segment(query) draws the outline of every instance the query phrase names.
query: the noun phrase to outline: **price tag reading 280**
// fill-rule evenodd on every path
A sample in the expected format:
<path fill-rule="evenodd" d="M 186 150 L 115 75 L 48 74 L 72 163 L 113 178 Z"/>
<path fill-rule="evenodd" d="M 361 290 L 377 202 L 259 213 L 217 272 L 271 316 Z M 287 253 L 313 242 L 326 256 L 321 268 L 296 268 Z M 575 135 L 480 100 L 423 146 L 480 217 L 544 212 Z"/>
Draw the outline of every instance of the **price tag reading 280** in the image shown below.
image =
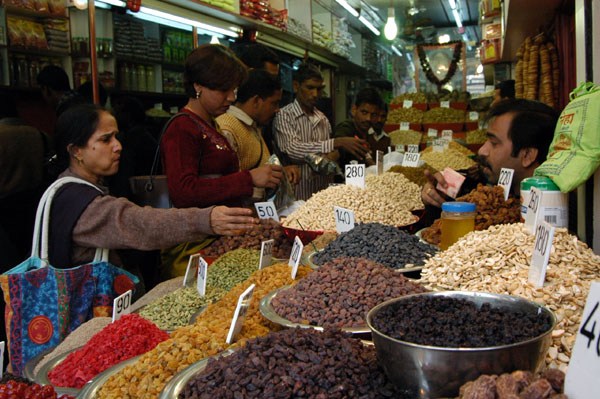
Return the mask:
<path fill-rule="evenodd" d="M 290 266 L 292 266 L 291 279 L 295 279 L 300 262 L 304 246 L 302 242 L 298 236 L 295 236 L 294 242 L 288 264 Z"/>
<path fill-rule="evenodd" d="M 514 169 L 504 168 L 502 168 L 500 174 L 497 185 L 502 187 L 504 190 L 504 200 L 507 201 L 511 189 L 514 172 Z"/>
<path fill-rule="evenodd" d="M 335 206 L 334 207 L 334 214 L 336 225 L 336 229 L 339 234 L 352 230 L 355 226 L 355 220 L 354 213 L 352 210 Z"/>
<path fill-rule="evenodd" d="M 130 309 L 132 294 L 132 290 L 130 290 L 125 293 L 119 296 L 114 299 L 113 304 L 112 322 L 119 320 L 122 316 L 130 313 Z"/>
<path fill-rule="evenodd" d="M 554 227 L 544 221 L 540 221 L 536 228 L 535 242 L 528 275 L 528 281 L 538 287 L 543 287 L 550 254 L 555 231 Z"/>
<path fill-rule="evenodd" d="M 278 214 L 274 204 L 271 200 L 266 202 L 259 202 L 255 203 L 255 207 L 257 211 L 258 217 L 261 219 L 272 219 L 279 222 Z"/>
<path fill-rule="evenodd" d="M 598 399 L 598 377 L 600 374 L 600 282 L 595 281 L 591 283 L 586 303 L 579 323 L 579 327 L 565 380 L 564 393 L 572 398 L 583 399 Z"/>
<path fill-rule="evenodd" d="M 361 188 L 365 188 L 365 164 L 350 164 L 345 166 L 345 181 L 347 185 L 353 185 L 357 186 Z"/>

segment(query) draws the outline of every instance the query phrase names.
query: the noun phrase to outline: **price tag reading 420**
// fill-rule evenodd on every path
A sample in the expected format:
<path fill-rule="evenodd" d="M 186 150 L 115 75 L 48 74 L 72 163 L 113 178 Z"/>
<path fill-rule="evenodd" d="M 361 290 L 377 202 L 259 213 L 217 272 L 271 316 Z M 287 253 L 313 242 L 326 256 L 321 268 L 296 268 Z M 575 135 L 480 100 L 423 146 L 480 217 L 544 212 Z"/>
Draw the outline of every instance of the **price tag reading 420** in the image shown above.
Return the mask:
<path fill-rule="evenodd" d="M 291 279 L 295 279 L 300 262 L 304 246 L 302 242 L 298 236 L 295 236 L 294 242 L 288 264 L 290 266 L 292 266 Z"/>
<path fill-rule="evenodd" d="M 528 281 L 538 287 L 543 287 L 550 254 L 555 231 L 554 227 L 544 221 L 540 221 L 536 228 L 535 242 L 528 275 Z"/>
<path fill-rule="evenodd" d="M 119 320 L 121 316 L 126 315 L 130 313 L 130 309 L 132 294 L 132 290 L 130 290 L 125 293 L 119 296 L 114 299 L 113 304 L 112 322 Z"/>
<path fill-rule="evenodd" d="M 403 168 L 404 167 L 418 167 L 418 165 L 420 157 L 420 153 L 416 152 L 418 153 L 407 152 L 404 156 L 402 163 Z"/>
<path fill-rule="evenodd" d="M 507 201 L 511 188 L 514 173 L 514 169 L 504 168 L 502 168 L 500 174 L 497 185 L 502 187 L 504 190 L 504 200 Z"/>
<path fill-rule="evenodd" d="M 352 230 L 355 226 L 355 221 L 354 214 L 353 210 L 348 209 L 339 207 L 334 205 L 334 214 L 336 225 L 336 229 L 339 234 Z"/>
<path fill-rule="evenodd" d="M 345 181 L 347 185 L 354 185 L 364 189 L 365 185 L 365 164 L 350 164 L 345 166 Z"/>
<path fill-rule="evenodd" d="M 261 244 L 261 249 L 259 266 L 259 270 L 269 266 L 271 263 L 272 256 L 274 244 L 275 243 L 274 239 L 272 239 L 267 241 L 263 241 Z"/>
<path fill-rule="evenodd" d="M 569 398 L 586 399 L 598 399 L 598 377 L 600 374 L 600 282 L 595 281 L 591 283 L 586 303 L 579 324 L 579 329 L 577 333 L 576 338 L 564 384 L 564 392 Z"/>
<path fill-rule="evenodd" d="M 529 200 L 527 204 L 527 210 L 525 216 L 525 224 L 526 230 L 531 234 L 535 234 L 540 217 L 543 212 L 541 210 L 542 206 L 541 205 L 542 200 L 543 192 L 536 187 L 531 187 L 530 193 Z"/>
<path fill-rule="evenodd" d="M 278 214 L 274 204 L 271 200 L 266 202 L 259 202 L 255 203 L 255 207 L 257 211 L 258 217 L 261 219 L 272 219 L 279 222 Z"/>
<path fill-rule="evenodd" d="M 246 314 L 251 303 L 253 292 L 255 287 L 255 283 L 250 286 L 239 296 L 237 304 L 230 328 L 227 336 L 226 343 L 231 345 L 241 330 L 245 319 Z"/>

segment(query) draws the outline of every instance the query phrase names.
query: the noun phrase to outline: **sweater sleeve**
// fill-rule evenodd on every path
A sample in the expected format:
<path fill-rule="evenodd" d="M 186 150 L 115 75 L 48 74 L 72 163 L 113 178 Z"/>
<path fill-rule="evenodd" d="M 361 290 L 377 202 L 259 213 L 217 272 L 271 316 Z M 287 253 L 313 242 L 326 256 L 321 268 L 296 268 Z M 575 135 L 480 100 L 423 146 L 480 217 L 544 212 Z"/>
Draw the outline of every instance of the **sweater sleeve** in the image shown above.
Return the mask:
<path fill-rule="evenodd" d="M 96 198 L 88 205 L 79 218 L 73 230 L 72 239 L 78 246 L 92 248 L 154 250 L 173 246 L 183 242 L 200 239 L 207 235 L 214 234 L 210 226 L 210 217 L 213 207 L 201 209 L 197 208 L 179 209 L 161 209 L 149 207 L 140 207 L 124 198 L 118 198 L 110 196 L 101 196 Z"/>
<path fill-rule="evenodd" d="M 275 118 L 273 126 L 277 143 L 282 152 L 288 154 L 293 161 L 300 162 L 304 162 L 304 156 L 311 154 L 320 154 L 332 152 L 334 148 L 333 143 L 333 139 L 328 139 L 321 141 L 310 142 L 301 140 L 302 133 L 297 125 L 297 123 L 289 113 L 284 113 L 280 112 Z"/>
<path fill-rule="evenodd" d="M 182 117 L 174 121 L 166 131 L 162 140 L 163 162 L 170 197 L 176 207 L 183 208 L 196 206 L 203 207 L 218 204 L 223 204 L 229 201 L 252 195 L 253 189 L 251 174 L 246 170 L 224 175 L 220 177 L 210 178 L 199 177 L 199 172 L 202 160 L 202 135 L 193 121 L 189 118 Z"/>

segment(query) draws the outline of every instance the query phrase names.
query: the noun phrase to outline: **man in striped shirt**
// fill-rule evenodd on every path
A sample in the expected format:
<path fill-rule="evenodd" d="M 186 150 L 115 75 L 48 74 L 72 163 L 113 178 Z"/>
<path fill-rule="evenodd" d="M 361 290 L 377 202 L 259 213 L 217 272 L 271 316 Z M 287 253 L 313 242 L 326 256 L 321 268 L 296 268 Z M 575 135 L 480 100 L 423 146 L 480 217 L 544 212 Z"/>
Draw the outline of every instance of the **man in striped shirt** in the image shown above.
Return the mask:
<path fill-rule="evenodd" d="M 306 200 L 313 194 L 327 187 L 329 183 L 333 182 L 333 176 L 324 176 L 314 173 L 306 163 L 304 159 L 306 155 L 315 154 L 324 155 L 335 161 L 339 158 L 339 152 L 335 150 L 342 148 L 360 159 L 364 158 L 367 150 L 363 145 L 366 141 L 352 137 L 341 137 L 333 139 L 331 126 L 325 115 L 315 107 L 321 96 L 325 86 L 321 73 L 313 64 L 303 64 L 293 73 L 293 88 L 296 94 L 295 101 L 281 109 L 275 118 L 273 125 L 275 140 L 279 152 L 287 156 L 292 163 L 300 165 L 301 169 L 301 180 L 295 187 L 295 195 L 297 199 Z"/>

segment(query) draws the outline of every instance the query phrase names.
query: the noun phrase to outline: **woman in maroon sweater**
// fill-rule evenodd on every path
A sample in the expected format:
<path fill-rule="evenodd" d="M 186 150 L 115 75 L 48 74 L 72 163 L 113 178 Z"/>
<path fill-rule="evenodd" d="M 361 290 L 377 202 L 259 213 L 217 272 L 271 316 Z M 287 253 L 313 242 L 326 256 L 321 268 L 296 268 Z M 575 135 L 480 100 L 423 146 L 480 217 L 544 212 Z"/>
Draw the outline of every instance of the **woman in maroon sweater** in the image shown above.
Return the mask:
<path fill-rule="evenodd" d="M 187 104 L 180 112 L 186 114 L 173 120 L 162 137 L 161 145 L 163 169 L 166 175 L 170 198 L 177 208 L 197 206 L 202 207 L 217 205 L 240 206 L 244 198 L 252 197 L 254 187 L 271 188 L 278 186 L 283 171 L 280 166 L 266 165 L 250 170 L 240 170 L 238 157 L 227 140 L 218 130 L 214 118 L 226 112 L 228 108 L 235 100 L 235 90 L 247 77 L 246 67 L 230 50 L 221 45 L 205 44 L 192 51 L 186 60 L 184 75 L 184 86 L 189 99 Z"/>

